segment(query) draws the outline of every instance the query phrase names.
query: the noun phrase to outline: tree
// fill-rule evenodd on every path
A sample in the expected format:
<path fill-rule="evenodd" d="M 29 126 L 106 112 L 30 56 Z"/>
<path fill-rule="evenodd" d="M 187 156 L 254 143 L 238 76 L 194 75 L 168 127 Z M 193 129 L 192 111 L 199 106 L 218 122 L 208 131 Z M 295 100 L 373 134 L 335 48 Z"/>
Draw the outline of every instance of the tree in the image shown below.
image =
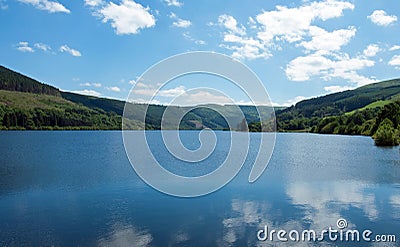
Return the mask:
<path fill-rule="evenodd" d="M 381 123 L 378 128 L 378 129 L 374 135 L 373 138 L 375 142 L 375 145 L 380 146 L 394 146 L 399 145 L 399 131 L 393 127 L 393 122 L 387 118 L 385 118 Z"/>

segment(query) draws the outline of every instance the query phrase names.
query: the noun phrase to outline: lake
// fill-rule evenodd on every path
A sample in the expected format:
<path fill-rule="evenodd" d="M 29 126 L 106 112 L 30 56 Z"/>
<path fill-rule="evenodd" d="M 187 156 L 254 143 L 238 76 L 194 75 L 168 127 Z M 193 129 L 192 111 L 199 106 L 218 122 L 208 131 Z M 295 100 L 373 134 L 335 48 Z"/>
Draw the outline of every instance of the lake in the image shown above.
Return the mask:
<path fill-rule="evenodd" d="M 136 175 L 125 153 L 120 131 L 58 131 L 51 132 L 1 131 L 0 139 L 0 246 L 50 246 L 253 246 L 286 245 L 275 238 L 274 242 L 258 240 L 257 233 L 266 226 L 270 229 L 297 230 L 314 229 L 317 233 L 330 227 L 337 227 L 337 219 L 345 219 L 348 225 L 346 229 L 371 230 L 375 234 L 395 234 L 398 242 L 385 244 L 385 246 L 399 246 L 400 234 L 400 155 L 398 147 L 388 148 L 376 147 L 370 137 L 284 133 L 277 134 L 275 149 L 269 164 L 263 175 L 253 184 L 248 183 L 248 178 L 256 153 L 252 145 L 256 145 L 261 133 L 251 133 L 250 153 L 240 173 L 226 186 L 211 194 L 195 198 L 182 198 L 170 196 L 157 191 L 146 184 Z M 184 164 L 173 159 L 162 145 L 159 131 L 150 131 L 147 135 L 157 157 L 166 169 L 185 175 L 203 175 L 217 168 L 229 148 L 229 132 L 216 132 L 218 142 L 214 155 L 200 163 Z M 376 246 L 377 242 L 334 242 L 329 240 L 319 242 L 292 242 L 291 245 Z M 181 134 L 182 142 L 192 148 L 198 146 L 198 131 L 186 131 Z"/>

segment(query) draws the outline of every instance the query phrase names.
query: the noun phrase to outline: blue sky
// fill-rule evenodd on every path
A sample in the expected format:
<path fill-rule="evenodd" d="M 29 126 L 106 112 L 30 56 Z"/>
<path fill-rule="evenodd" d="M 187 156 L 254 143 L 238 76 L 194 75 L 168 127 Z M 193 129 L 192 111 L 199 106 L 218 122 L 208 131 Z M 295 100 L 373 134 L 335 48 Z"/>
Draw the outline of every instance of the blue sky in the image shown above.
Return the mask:
<path fill-rule="evenodd" d="M 213 51 L 233 56 L 249 66 L 261 79 L 268 91 L 273 103 L 277 105 L 290 105 L 302 99 L 348 89 L 387 79 L 400 77 L 400 29 L 399 22 L 400 4 L 396 1 L 349 0 L 345 1 L 328 0 L 322 1 L 241 1 L 237 0 L 225 1 L 206 0 L 200 1 L 170 0 L 136 1 L 130 0 L 77 0 L 73 1 L 33 0 L 0 0 L 0 19 L 2 34 L 0 41 L 0 61 L 2 65 L 64 90 L 112 98 L 125 99 L 138 77 L 154 64 L 167 57 L 187 51 Z M 234 89 L 221 79 L 204 76 L 189 76 L 168 85 L 158 103 L 166 103 L 169 99 L 190 89 L 198 81 L 205 81 L 224 93 Z M 188 100 L 194 104 L 199 96 L 203 100 L 218 103 L 221 97 L 205 92 L 191 95 Z M 247 102 L 241 93 L 232 93 L 235 102 Z M 146 84 L 135 85 L 138 93 L 146 93 Z"/>

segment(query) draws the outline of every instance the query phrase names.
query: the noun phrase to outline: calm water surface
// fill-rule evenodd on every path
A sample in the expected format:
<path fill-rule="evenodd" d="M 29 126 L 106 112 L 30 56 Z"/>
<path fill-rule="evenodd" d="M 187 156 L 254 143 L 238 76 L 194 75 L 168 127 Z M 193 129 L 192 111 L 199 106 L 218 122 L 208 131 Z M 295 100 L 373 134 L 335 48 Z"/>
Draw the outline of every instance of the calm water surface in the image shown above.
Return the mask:
<path fill-rule="evenodd" d="M 291 243 L 298 245 L 366 246 L 370 245 L 389 246 L 400 246 L 400 159 L 399 148 L 377 148 L 369 137 L 359 137 L 305 134 L 278 134 L 275 149 L 267 170 L 255 183 L 249 184 L 247 180 L 261 133 L 253 133 L 249 156 L 242 170 L 234 180 L 219 191 L 203 197 L 186 199 L 165 195 L 147 186 L 134 172 L 125 154 L 120 132 L 96 131 L 27 132 L 0 132 L 0 246 L 49 246 L 264 246 L 272 245 L 270 241 L 259 242 L 256 233 L 266 225 L 272 229 L 296 230 L 313 229 L 318 232 L 331 226 L 336 228 L 336 222 L 340 217 L 347 220 L 349 229 L 370 229 L 376 234 L 396 234 L 397 242 L 392 244 L 331 242 Z M 224 159 L 229 149 L 230 141 L 228 132 L 216 132 L 218 141 L 216 150 L 208 160 L 195 164 L 187 164 L 174 159 L 162 145 L 160 132 L 147 132 L 156 159 L 161 160 L 164 167 L 179 174 L 197 176 L 214 170 Z M 197 131 L 181 132 L 182 143 L 193 150 L 199 146 Z M 273 245 L 285 244 L 274 241 Z"/>

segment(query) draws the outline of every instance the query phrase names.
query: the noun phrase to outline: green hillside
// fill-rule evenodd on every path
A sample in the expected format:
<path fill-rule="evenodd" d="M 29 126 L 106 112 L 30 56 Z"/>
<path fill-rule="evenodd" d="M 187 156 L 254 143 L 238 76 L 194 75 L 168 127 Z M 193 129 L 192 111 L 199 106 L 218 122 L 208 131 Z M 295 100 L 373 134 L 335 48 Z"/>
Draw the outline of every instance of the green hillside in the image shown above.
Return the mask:
<path fill-rule="evenodd" d="M 21 74 L 1 66 L 0 71 L 0 128 L 7 129 L 120 129 L 125 103 L 124 101 L 88 96 L 67 92 L 61 92 L 56 88 L 46 85 Z M 181 121 L 179 128 L 189 130 L 208 128 L 219 130 L 229 130 L 227 119 L 233 123 L 232 129 L 237 130 L 243 128 L 243 117 L 235 113 L 236 106 L 227 106 L 213 105 L 216 111 L 209 109 L 210 105 L 204 105 L 188 112 Z M 130 104 L 125 116 L 126 127 L 130 129 L 160 129 L 164 111 L 168 107 L 160 105 L 150 105 L 147 110 L 145 126 L 141 121 L 146 105 L 142 104 Z M 188 111 L 188 107 L 170 106 L 169 110 L 173 113 L 171 119 L 164 117 L 163 121 L 167 129 L 174 129 L 175 116 Z M 252 106 L 240 106 L 247 121 L 252 122 L 260 121 L 256 108 Z M 271 118 L 272 107 L 260 106 L 262 120 Z"/>
<path fill-rule="evenodd" d="M 121 125 L 121 117 L 114 113 L 108 113 L 100 109 L 92 109 L 69 101 L 57 96 L 42 94 L 38 94 L 22 92 L 0 90 L 0 120 L 1 122 L 0 129 L 26 129 L 30 130 L 51 129 L 119 129 Z"/>
<path fill-rule="evenodd" d="M 346 113 L 353 113 L 357 110 L 364 109 L 375 116 L 379 110 L 375 107 L 381 108 L 383 101 L 387 103 L 391 102 L 399 97 L 400 93 L 400 79 L 394 79 L 368 85 L 352 90 L 332 94 L 302 101 L 288 108 L 277 112 L 278 128 L 281 130 L 311 130 L 312 127 L 316 126 L 320 118 L 323 118 L 335 116 L 340 116 Z M 380 103 L 373 103 L 375 102 L 382 102 Z"/>
<path fill-rule="evenodd" d="M 400 79 L 396 79 L 368 85 L 355 89 L 302 101 L 291 107 L 283 110 L 276 113 L 277 121 L 277 126 L 279 131 L 290 131 L 309 132 L 327 134 L 364 135 L 373 137 L 375 141 L 376 145 L 398 145 L 400 141 Z"/>

